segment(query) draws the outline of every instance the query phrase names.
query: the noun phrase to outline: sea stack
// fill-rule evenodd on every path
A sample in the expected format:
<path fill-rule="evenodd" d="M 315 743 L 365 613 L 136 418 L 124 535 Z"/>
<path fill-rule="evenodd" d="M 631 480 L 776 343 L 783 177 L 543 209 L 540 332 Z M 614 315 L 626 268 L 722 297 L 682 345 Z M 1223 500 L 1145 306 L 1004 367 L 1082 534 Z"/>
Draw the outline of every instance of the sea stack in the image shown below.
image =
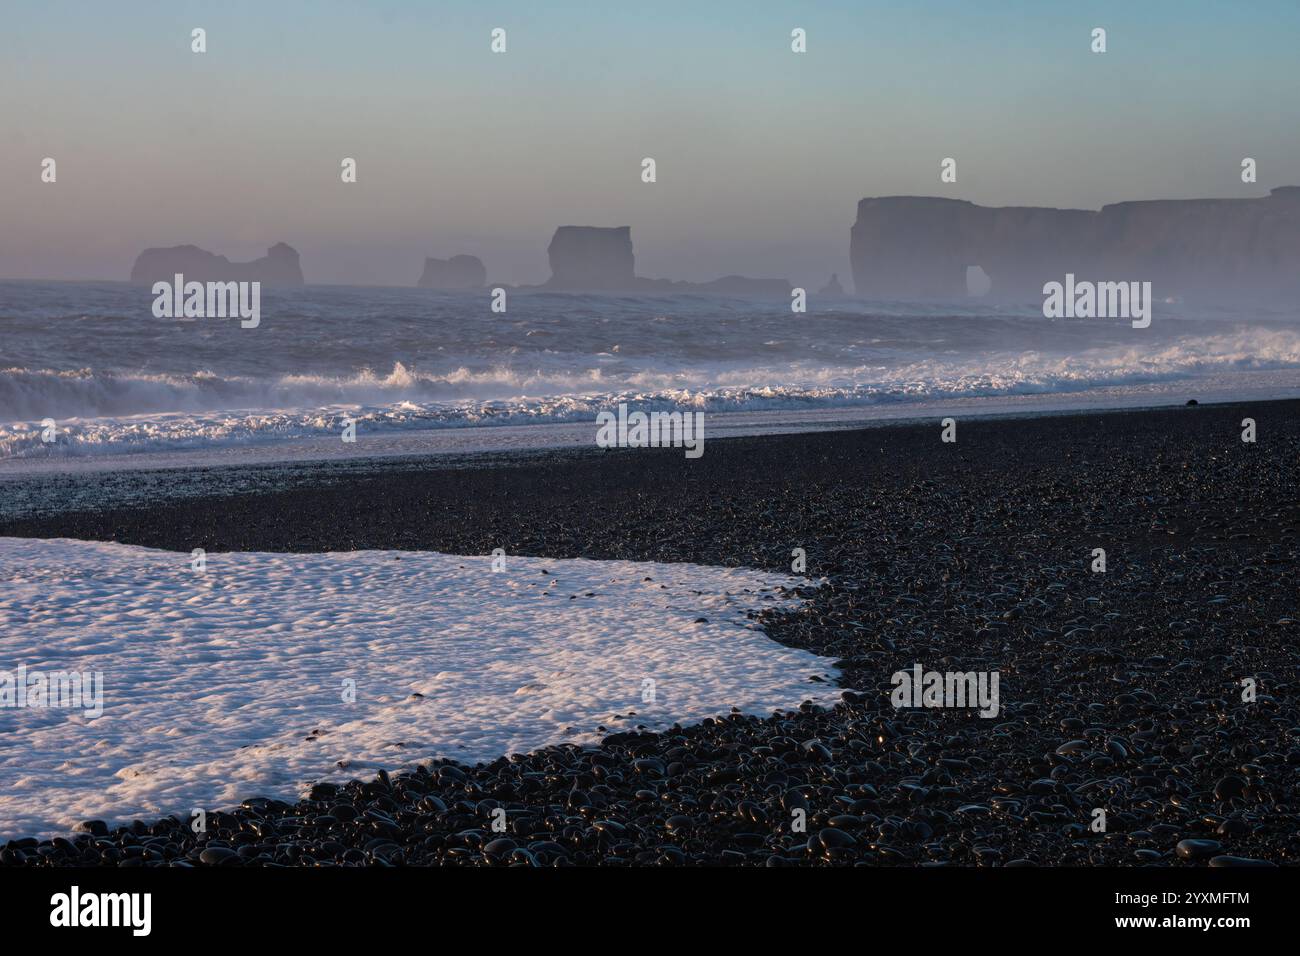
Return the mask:
<path fill-rule="evenodd" d="M 634 258 L 629 226 L 607 228 L 587 226 L 560 226 L 547 247 L 552 275 L 545 287 L 555 289 L 594 290 L 629 289 L 636 285 Z"/>
<path fill-rule="evenodd" d="M 1300 289 L 1300 187 L 1279 187 L 1263 198 L 1140 201 L 1107 205 L 1099 211 L 1030 207 L 983 207 L 967 201 L 933 197 L 881 197 L 860 200 L 851 236 L 850 254 L 856 291 L 861 296 L 909 299 L 964 298 L 968 268 L 979 267 L 989 276 L 993 298 L 1027 300 L 1041 299 L 1044 283 L 1063 280 L 1067 273 L 1089 281 L 1150 281 L 1156 299 L 1206 303 L 1293 302 Z"/>
<path fill-rule="evenodd" d="M 173 280 L 176 274 L 183 274 L 186 280 L 202 282 L 258 281 L 267 285 L 302 286 L 304 282 L 298 252 L 283 242 L 271 246 L 266 256 L 249 262 L 232 262 L 224 256 L 216 255 L 193 245 L 146 249 L 137 258 L 131 270 L 130 282 L 145 283 Z"/>
<path fill-rule="evenodd" d="M 832 299 L 841 299 L 845 297 L 845 292 L 838 279 L 837 274 L 832 273 L 829 280 L 825 286 L 816 293 L 816 298 L 825 300 Z"/>
<path fill-rule="evenodd" d="M 457 255 L 447 259 L 426 258 L 422 273 L 417 283 L 417 287 L 447 290 L 470 290 L 482 288 L 486 283 L 486 271 L 483 263 L 478 257 L 467 255 Z"/>

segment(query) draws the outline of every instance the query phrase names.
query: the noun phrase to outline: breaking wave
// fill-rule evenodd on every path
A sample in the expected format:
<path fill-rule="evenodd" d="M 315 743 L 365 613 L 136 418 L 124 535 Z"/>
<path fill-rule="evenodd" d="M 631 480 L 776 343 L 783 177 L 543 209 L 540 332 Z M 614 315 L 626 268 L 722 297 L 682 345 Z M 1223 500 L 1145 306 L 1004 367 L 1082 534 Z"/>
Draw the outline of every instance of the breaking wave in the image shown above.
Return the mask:
<path fill-rule="evenodd" d="M 386 374 L 364 369 L 347 376 L 288 374 L 269 381 L 199 371 L 186 376 L 8 368 L 0 371 L 0 441 L 0 458 L 190 449 L 337 435 L 348 417 L 364 432 L 587 421 L 621 401 L 646 410 L 690 409 L 712 413 L 857 407 L 963 398 L 1081 392 L 1104 387 L 1142 385 L 1243 371 L 1300 369 L 1300 333 L 1286 329 L 1237 329 L 1219 334 L 1188 336 L 1155 347 L 1105 346 L 1067 355 L 1005 351 L 939 357 L 893 353 L 891 363 L 829 368 L 806 362 L 763 365 L 680 365 L 667 371 L 634 366 L 616 372 L 590 362 L 577 368 L 524 371 L 504 365 L 473 370 L 464 364 L 442 374 L 417 371 L 397 361 Z M 43 420 L 56 421 L 54 446 L 41 440 Z"/>
<path fill-rule="evenodd" d="M 1230 397 L 1244 380 L 1262 372 L 1287 388 L 1300 385 L 1300 326 L 1294 313 L 1200 313 L 1165 304 L 1145 331 L 1124 322 L 1046 320 L 1039 308 L 839 301 L 794 316 L 786 305 L 690 295 L 634 296 L 519 292 L 511 297 L 509 314 L 491 314 L 482 296 L 399 289 L 313 287 L 268 292 L 256 331 L 218 320 L 178 321 L 153 318 L 148 291 L 125 283 L 37 283 L 0 281 L 0 459 L 257 445 L 338 434 L 345 416 L 356 420 L 359 433 L 594 421 L 596 414 L 621 402 L 648 410 L 696 410 L 711 414 L 881 408 L 988 397 L 1070 394 L 1066 404 L 1089 405 L 1094 390 L 1211 387 Z"/>

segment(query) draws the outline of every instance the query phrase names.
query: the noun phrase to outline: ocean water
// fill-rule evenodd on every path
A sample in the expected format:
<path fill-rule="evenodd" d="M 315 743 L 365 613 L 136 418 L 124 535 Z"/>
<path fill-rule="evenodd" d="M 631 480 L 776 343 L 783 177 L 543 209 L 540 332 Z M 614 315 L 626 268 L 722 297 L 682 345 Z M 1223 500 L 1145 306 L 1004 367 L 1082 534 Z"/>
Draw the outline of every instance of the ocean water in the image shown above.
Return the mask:
<path fill-rule="evenodd" d="M 594 442 L 596 413 L 622 402 L 648 410 L 705 411 L 711 435 L 802 429 L 938 412 L 1025 411 L 1300 395 L 1300 314 L 1291 312 L 1192 311 L 1176 303 L 1157 303 L 1147 330 L 1114 319 L 1047 320 L 1036 302 L 1019 307 L 924 305 L 848 300 L 811 303 L 807 314 L 792 314 L 787 305 L 711 297 L 511 292 L 506 314 L 491 313 L 489 295 L 386 288 L 322 287 L 263 291 L 259 328 L 241 329 L 238 319 L 158 319 L 149 288 L 126 283 L 0 282 L 0 463 L 33 462 L 70 466 L 100 457 L 125 462 L 249 450 L 266 459 L 449 448 L 523 448 Z M 358 443 L 346 446 L 339 441 L 345 417 L 357 421 Z M 41 441 L 45 420 L 55 421 L 54 442 Z"/>

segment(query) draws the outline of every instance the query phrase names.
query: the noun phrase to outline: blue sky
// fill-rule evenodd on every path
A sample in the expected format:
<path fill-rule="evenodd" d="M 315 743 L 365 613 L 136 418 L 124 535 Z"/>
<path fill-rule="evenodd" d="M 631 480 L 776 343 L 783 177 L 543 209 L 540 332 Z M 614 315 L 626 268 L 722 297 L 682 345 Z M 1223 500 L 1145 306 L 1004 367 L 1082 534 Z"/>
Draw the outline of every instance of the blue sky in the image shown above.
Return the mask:
<path fill-rule="evenodd" d="M 143 246 L 193 242 L 232 257 L 254 256 L 279 239 L 300 249 L 309 281 L 413 284 L 425 255 L 480 254 L 495 281 L 543 280 L 549 234 L 558 224 L 631 225 L 641 274 L 700 280 L 735 271 L 820 285 L 831 271 L 847 273 L 847 239 L 857 200 L 867 195 L 937 194 L 987 203 L 1095 207 L 1130 198 L 1261 195 L 1272 185 L 1300 184 L 1300 3 L 1290 2 L 871 2 L 519 3 L 451 2 L 77 2 L 8 0 L 0 14 L 0 213 L 9 227 L 0 238 L 0 277 L 122 277 Z M 1237 170 L 1244 155 L 1259 160 L 1259 185 L 1243 185 Z M 208 53 L 191 54 L 188 35 L 196 25 L 208 30 Z M 339 182 L 339 161 L 358 159 L 359 183 Z M 957 158 L 958 183 L 939 183 L 939 161 Z M 488 51 L 490 29 L 508 30 L 508 53 Z M 59 182 L 40 183 L 40 160 L 57 159 Z M 659 182 L 640 183 L 640 160 L 656 158 Z M 789 52 L 793 27 L 808 31 L 808 53 Z M 1090 31 L 1107 29 L 1108 53 L 1090 53 Z"/>

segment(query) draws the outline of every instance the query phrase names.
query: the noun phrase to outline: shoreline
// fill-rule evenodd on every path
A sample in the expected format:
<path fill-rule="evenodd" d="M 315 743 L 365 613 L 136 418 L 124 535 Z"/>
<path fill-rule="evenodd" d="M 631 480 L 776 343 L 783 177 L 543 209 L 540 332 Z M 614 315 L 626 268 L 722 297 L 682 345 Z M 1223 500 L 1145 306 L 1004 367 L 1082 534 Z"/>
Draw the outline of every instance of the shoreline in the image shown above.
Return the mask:
<path fill-rule="evenodd" d="M 595 416 L 584 420 L 385 429 L 371 432 L 362 427 L 359 444 L 345 445 L 334 435 L 322 435 L 206 445 L 183 449 L 113 451 L 0 458 L 0 483 L 41 475 L 279 467 L 287 469 L 329 464 L 414 461 L 427 458 L 476 462 L 592 448 L 598 428 Z M 912 425 L 947 417 L 988 420 L 1150 411 L 1197 403 L 1203 405 L 1228 405 L 1300 400 L 1300 388 L 1292 375 L 1274 370 L 1245 373 L 1230 385 L 1208 381 L 1165 381 L 1125 386 L 1101 386 L 1079 390 L 950 397 L 857 404 L 704 412 L 708 440 Z M 248 409 L 232 409 L 231 414 L 247 414 Z"/>
<path fill-rule="evenodd" d="M 1282 863 L 1295 858 L 1300 748 L 1287 729 L 1300 725 L 1293 590 L 1282 577 L 1300 561 L 1295 481 L 1300 453 L 1300 401 L 1283 401 L 959 421 L 957 443 L 941 444 L 939 422 L 715 440 L 697 462 L 672 449 L 590 450 L 487 465 L 423 460 L 252 481 L 242 494 L 193 495 L 130 508 L 130 473 L 95 508 L 0 521 L 0 536 L 85 538 L 188 551 L 411 550 L 672 561 L 789 572 L 791 548 L 806 548 L 809 579 L 827 578 L 801 609 L 760 616 L 771 640 L 837 660 L 846 699 L 834 708 L 718 719 L 659 734 L 614 734 L 592 751 L 553 747 L 475 767 L 446 763 L 336 788 L 321 786 L 301 805 L 251 800 L 234 813 L 219 813 L 202 847 L 179 821 L 140 824 L 47 851 L 48 862 L 572 864 L 1101 864 L 1192 863 L 1233 856 Z M 887 699 L 890 674 L 911 667 L 1001 673 L 1002 712 L 995 721 L 954 710 L 894 710 Z M 502 836 L 489 829 L 485 805 L 505 808 L 512 828 Z M 1243 676 L 1260 682 L 1254 703 L 1235 701 Z M 38 848 L 10 844 L 0 859 L 20 864 Z M 1240 419 L 1258 420 L 1258 443 L 1240 442 Z M 1107 573 L 1088 572 L 1093 548 L 1106 548 Z M 1089 830 L 1095 808 L 1108 813 L 1105 833 Z M 68 492 L 67 483 L 51 480 L 36 496 Z M 792 812 L 803 809 L 807 832 L 791 830 Z"/>
<path fill-rule="evenodd" d="M 244 451 L 266 451 L 271 457 L 262 461 L 231 462 L 207 458 L 204 452 L 99 456 L 40 462 L 24 459 L 0 461 L 0 488 L 7 492 L 0 504 L 0 522 L 70 511 L 84 511 L 178 498 L 212 498 L 328 484 L 381 474 L 444 469 L 473 470 L 589 460 L 648 449 L 598 448 L 594 442 L 597 426 L 595 422 L 522 426 L 487 426 L 477 431 L 514 431 L 540 429 L 579 429 L 589 441 L 505 448 L 335 455 L 324 457 L 278 458 L 283 452 L 272 444 Z M 1300 407 L 1300 397 L 1213 402 L 1196 399 L 1148 406 L 987 411 L 956 419 L 960 422 L 1007 422 L 1150 414 L 1194 407 L 1210 409 L 1274 407 L 1290 403 Z M 960 409 L 947 408 L 933 413 L 861 420 L 847 418 L 854 409 L 840 409 L 847 419 L 788 430 L 729 432 L 706 439 L 706 447 L 716 447 L 718 443 L 830 433 L 935 427 L 946 414 L 963 415 Z M 442 435 L 456 430 L 449 429 L 414 433 Z M 381 434 L 380 439 L 406 436 Z M 681 451 L 661 448 L 661 454 Z"/>

